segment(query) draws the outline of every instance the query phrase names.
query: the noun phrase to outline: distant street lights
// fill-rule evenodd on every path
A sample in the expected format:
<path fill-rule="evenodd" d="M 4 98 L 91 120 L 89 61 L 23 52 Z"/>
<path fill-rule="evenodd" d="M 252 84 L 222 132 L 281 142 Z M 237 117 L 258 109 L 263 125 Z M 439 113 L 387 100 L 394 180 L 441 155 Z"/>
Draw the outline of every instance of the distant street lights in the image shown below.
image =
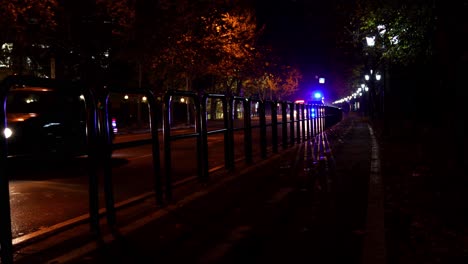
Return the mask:
<path fill-rule="evenodd" d="M 386 84 L 388 83 L 388 66 L 386 62 L 386 58 L 383 55 L 385 49 L 391 45 L 397 45 L 399 42 L 398 35 L 394 35 L 392 30 L 388 30 L 385 24 L 377 24 L 376 30 L 372 30 L 371 34 L 365 37 L 365 43 L 363 43 L 366 62 L 366 72 L 362 75 L 364 83 L 361 84 L 361 90 L 367 99 L 362 101 L 367 108 L 368 114 L 372 117 L 376 114 L 380 115 L 384 113 L 384 108 L 385 98 L 384 94 L 385 90 L 389 89 Z M 357 96 L 361 93 L 353 93 L 353 94 L 336 101 L 332 104 L 340 104 L 356 102 Z"/>
<path fill-rule="evenodd" d="M 364 77 L 365 80 L 368 85 L 363 85 L 369 90 L 368 97 L 368 112 L 371 118 L 376 114 L 376 111 L 380 111 L 382 92 L 379 88 L 378 90 L 376 82 L 380 82 L 382 78 L 381 74 L 375 72 L 371 69 L 369 74 L 365 74 Z"/>

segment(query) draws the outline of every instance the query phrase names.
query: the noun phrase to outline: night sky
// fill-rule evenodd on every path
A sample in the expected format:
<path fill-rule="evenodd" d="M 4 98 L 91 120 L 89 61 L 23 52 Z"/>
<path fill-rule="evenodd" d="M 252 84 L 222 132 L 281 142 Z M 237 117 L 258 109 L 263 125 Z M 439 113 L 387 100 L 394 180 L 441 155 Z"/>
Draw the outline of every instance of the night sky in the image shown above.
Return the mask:
<path fill-rule="evenodd" d="M 300 88 L 299 93 L 295 96 L 299 99 L 307 99 L 303 97 L 310 96 L 311 89 L 316 89 L 317 85 L 316 76 L 325 77 L 327 80 L 325 87 L 326 98 L 333 96 L 334 85 L 337 85 L 338 81 L 334 81 L 336 72 L 333 61 L 336 55 L 335 46 L 336 16 L 334 12 L 334 1 L 298 0 L 279 0 L 275 1 L 257 0 L 257 17 L 258 21 L 266 26 L 265 37 L 265 41 L 272 44 L 273 46 L 290 65 L 298 65 L 304 75 L 303 84 Z"/>

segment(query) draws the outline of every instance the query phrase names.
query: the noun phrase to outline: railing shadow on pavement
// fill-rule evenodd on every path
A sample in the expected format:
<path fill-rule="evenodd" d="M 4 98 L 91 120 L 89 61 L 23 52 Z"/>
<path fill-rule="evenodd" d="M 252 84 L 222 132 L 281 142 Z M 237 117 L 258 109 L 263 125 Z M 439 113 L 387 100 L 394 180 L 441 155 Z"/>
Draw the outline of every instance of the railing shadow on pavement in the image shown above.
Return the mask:
<path fill-rule="evenodd" d="M 151 135 L 154 190 L 157 207 L 171 202 L 172 196 L 173 181 L 172 177 L 171 142 L 181 139 L 195 138 L 197 153 L 196 157 L 197 169 L 197 178 L 202 182 L 209 181 L 208 146 L 208 135 L 224 134 L 224 166 L 226 170 L 235 170 L 235 150 L 238 146 L 234 143 L 234 131 L 240 131 L 244 132 L 244 158 L 247 165 L 251 165 L 253 158 L 253 144 L 252 129 L 259 129 L 260 159 L 267 159 L 267 150 L 270 144 L 273 153 L 278 153 L 279 141 L 283 150 L 300 142 L 312 139 L 326 128 L 341 121 L 341 109 L 335 107 L 322 105 L 299 104 L 286 101 L 261 100 L 257 98 L 248 98 L 218 94 L 199 94 L 188 91 L 170 90 L 166 92 L 163 100 L 162 117 L 157 112 L 158 107 L 156 98 L 150 89 L 129 89 L 113 87 L 107 87 L 99 95 L 91 88 L 82 88 L 86 101 L 88 136 L 90 168 L 89 173 L 89 192 L 90 202 L 89 206 L 91 231 L 99 235 L 99 217 L 97 180 L 98 176 L 98 166 L 103 166 L 106 215 L 108 225 L 112 227 L 116 224 L 116 209 L 114 203 L 111 160 L 113 147 L 112 136 L 112 123 L 109 104 L 110 93 L 126 94 L 130 93 L 146 96 L 149 106 L 150 128 Z M 13 250 L 11 240 L 11 223 L 8 181 L 4 169 L 8 162 L 6 149 L 7 141 L 2 132 L 1 136 L 0 165 L 0 238 L 2 263 L 12 263 L 13 257 Z M 172 102 L 173 97 L 186 97 L 191 99 L 195 108 L 194 133 L 171 134 Z M 220 100 L 222 107 L 222 128 L 208 130 L 208 100 Z M 236 107 L 239 102 L 243 107 L 243 126 L 234 126 Z M 163 130 L 163 157 L 160 157 L 159 131 L 156 124 L 160 123 L 162 118 Z M 6 128 L 6 111 L 4 107 L 0 110 L 1 123 L 0 128 L 1 132 Z M 8 86 L 2 86 L 0 97 L 5 104 L 8 93 Z M 256 113 L 259 119 L 254 122 L 252 116 L 252 103 L 258 107 Z M 164 179 L 163 177 L 160 158 L 164 158 Z M 268 129 L 272 130 L 269 143 L 267 134 Z"/>

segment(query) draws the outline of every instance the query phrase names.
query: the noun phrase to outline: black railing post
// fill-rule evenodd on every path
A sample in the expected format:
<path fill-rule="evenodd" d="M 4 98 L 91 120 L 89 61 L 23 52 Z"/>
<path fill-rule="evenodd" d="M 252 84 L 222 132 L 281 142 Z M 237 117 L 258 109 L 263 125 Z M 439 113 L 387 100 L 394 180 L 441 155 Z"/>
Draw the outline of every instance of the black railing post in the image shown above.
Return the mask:
<path fill-rule="evenodd" d="M 295 127 L 294 129 L 295 123 L 295 119 L 294 114 L 295 104 L 293 103 L 289 103 L 290 107 L 289 109 L 290 121 L 290 141 L 291 145 L 294 145 L 295 143 Z"/>
<path fill-rule="evenodd" d="M 164 158 L 166 182 L 165 183 L 166 200 L 172 200 L 172 171 L 171 140 L 190 138 L 196 137 L 197 163 L 197 176 L 200 181 L 205 181 L 207 176 L 203 172 L 203 160 L 205 156 L 204 152 L 205 150 L 203 146 L 203 139 L 201 133 L 202 128 L 201 121 L 201 108 L 200 97 L 199 95 L 189 91 L 170 90 L 166 92 L 164 98 L 163 117 L 163 129 L 164 133 L 163 137 L 164 143 Z M 177 135 L 171 136 L 171 127 L 172 121 L 171 112 L 172 98 L 175 96 L 179 96 L 191 98 L 193 100 L 195 108 L 195 123 L 196 133 Z"/>
<path fill-rule="evenodd" d="M 318 117 L 318 111 L 317 111 L 318 109 L 316 105 L 312 105 L 312 107 L 313 117 L 312 115 L 313 120 L 312 124 L 313 124 L 313 135 L 314 139 L 316 134 L 317 134 L 318 128 L 317 129 L 318 125 L 318 121 L 317 123 Z"/>
<path fill-rule="evenodd" d="M 99 153 L 98 124 L 99 120 L 98 117 L 97 102 L 94 94 L 89 87 L 84 94 L 87 118 L 86 118 L 88 146 L 88 170 L 89 184 L 88 188 L 89 202 L 90 228 L 91 232 L 96 235 L 100 235 L 99 218 L 99 192 L 98 183 L 99 181 L 97 172 L 99 164 Z"/>
<path fill-rule="evenodd" d="M 259 101 L 260 115 L 260 141 L 261 157 L 264 159 L 266 159 L 267 155 L 267 144 L 266 125 L 266 120 L 265 101 L 261 100 Z"/>
<path fill-rule="evenodd" d="M 310 105 L 306 104 L 308 105 L 305 105 L 306 124 L 306 125 L 307 135 L 306 133 L 307 140 L 310 140 L 311 136 L 310 131 Z"/>
<path fill-rule="evenodd" d="M 299 143 L 301 142 L 301 130 L 300 132 L 301 124 L 301 117 L 300 108 L 300 104 L 295 104 L 296 114 L 296 142 Z"/>
<path fill-rule="evenodd" d="M 157 105 L 155 97 L 153 93 L 149 90 L 147 90 L 147 98 L 150 109 L 149 113 L 150 115 L 150 123 L 152 143 L 152 156 L 153 168 L 154 187 L 156 202 L 156 206 L 162 206 L 164 202 L 163 201 L 162 182 L 161 175 L 160 171 L 161 171 L 159 142 L 158 129 L 158 118 L 156 113 L 157 111 Z"/>
<path fill-rule="evenodd" d="M 114 204 L 114 196 L 112 178 L 112 169 L 111 165 L 112 149 L 112 141 L 110 129 L 111 125 L 111 120 L 109 116 L 109 109 L 108 104 L 109 98 L 109 94 L 107 94 L 102 98 L 103 102 L 104 108 L 100 109 L 100 121 L 102 130 L 100 134 L 102 151 L 102 155 L 104 170 L 104 189 L 105 197 L 106 213 L 107 221 L 109 226 L 114 226 L 116 222 L 116 212 Z"/>
<path fill-rule="evenodd" d="M 9 181 L 7 173 L 7 140 L 3 132 L 7 126 L 6 107 L 7 95 L 9 87 L 1 87 L 0 96 L 1 103 L 0 112 L 0 132 L 1 145 L 0 148 L 0 252 L 1 262 L 9 264 L 13 263 L 12 229 L 11 228 L 11 215 L 10 198 Z"/>
<path fill-rule="evenodd" d="M 222 98 L 223 106 L 223 121 L 224 127 L 223 125 L 224 133 L 224 167 L 227 169 L 231 169 L 231 160 L 230 156 L 231 150 L 230 150 L 234 144 L 233 142 L 231 145 L 230 140 L 231 140 L 229 132 L 229 119 L 228 100 L 224 94 L 221 98 Z M 232 160 L 234 160 L 234 156 L 232 156 Z"/>
<path fill-rule="evenodd" d="M 278 153 L 278 130 L 277 111 L 277 102 L 275 101 L 270 101 L 271 107 L 271 117 L 272 137 L 272 149 L 273 153 Z"/>
<path fill-rule="evenodd" d="M 164 153 L 165 185 L 165 197 L 167 201 L 172 200 L 172 178 L 171 145 L 171 129 L 170 127 L 172 122 L 171 119 L 171 107 L 172 95 L 166 93 L 164 97 L 163 114 L 163 129 L 164 149 Z"/>
<path fill-rule="evenodd" d="M 208 154 L 208 148 L 207 127 L 207 107 L 208 97 L 209 96 L 205 95 L 202 97 L 201 104 L 200 118 L 201 120 L 201 130 L 202 146 L 203 150 L 199 155 L 203 156 L 204 163 L 203 164 L 203 170 L 202 174 L 204 175 L 203 178 L 207 177 L 209 173 Z M 225 157 L 226 155 L 226 150 L 225 152 Z"/>
<path fill-rule="evenodd" d="M 282 148 L 285 149 L 288 147 L 288 133 L 287 128 L 288 124 L 287 113 L 287 106 L 288 106 L 286 102 L 281 102 L 282 112 Z"/>
<path fill-rule="evenodd" d="M 207 177 L 209 171 L 208 152 L 208 134 L 223 133 L 224 135 L 224 165 L 226 169 L 233 169 L 233 165 L 230 157 L 234 155 L 230 153 L 233 147 L 230 142 L 230 136 L 228 128 L 229 126 L 229 121 L 228 102 L 226 96 L 222 94 L 206 94 L 202 96 L 201 109 L 201 124 L 202 128 L 201 131 L 203 142 L 203 153 L 204 157 L 203 159 L 204 173 Z M 214 130 L 208 131 L 208 116 L 207 109 L 208 99 L 217 99 L 221 100 L 222 104 L 223 122 L 223 128 Z"/>
<path fill-rule="evenodd" d="M 313 120 L 312 117 L 312 105 L 307 105 L 308 113 L 307 112 L 307 116 L 309 119 L 309 123 L 308 121 L 309 127 L 309 139 L 313 139 L 314 132 L 312 130 L 313 126 L 312 125 Z"/>
<path fill-rule="evenodd" d="M 196 139 L 197 143 L 196 145 L 197 153 L 199 153 L 202 155 L 197 155 L 197 166 L 199 181 L 204 182 L 208 181 L 208 166 L 206 166 L 206 172 L 205 174 L 205 170 L 204 161 L 205 161 L 204 156 L 206 154 L 201 154 L 208 151 L 207 149 L 204 149 L 203 144 L 203 135 L 201 134 L 202 130 L 202 123 L 201 125 L 202 115 L 201 109 L 200 96 L 195 94 L 192 98 L 194 103 L 195 109 L 195 119 Z"/>
<path fill-rule="evenodd" d="M 247 164 L 251 164 L 253 162 L 252 155 L 252 136 L 251 115 L 251 101 L 245 98 L 243 102 L 244 106 L 244 143 L 245 159 Z"/>
<path fill-rule="evenodd" d="M 234 112 L 235 99 L 232 95 L 229 99 L 228 112 L 228 125 L 227 129 L 228 133 L 228 144 L 224 146 L 228 146 L 228 150 L 229 164 L 228 168 L 232 170 L 235 168 L 235 155 L 234 144 L 235 146 L 234 139 L 234 123 L 235 115 L 234 117 L 235 110 Z"/>
<path fill-rule="evenodd" d="M 109 102 L 111 93 L 126 94 L 136 94 L 145 96 L 148 108 L 149 123 L 151 139 L 153 174 L 153 187 L 155 194 L 155 198 L 156 206 L 161 206 L 164 204 L 162 180 L 161 170 L 159 134 L 158 131 L 158 122 L 162 119 L 158 113 L 158 104 L 154 95 L 150 89 L 131 89 L 113 86 L 109 86 L 107 90 L 108 92 L 105 103 L 106 109 L 105 119 L 107 122 L 102 123 L 107 126 L 104 134 L 106 138 L 106 146 L 109 146 L 106 151 L 108 151 L 106 158 L 109 162 L 105 162 L 105 173 L 110 176 L 105 176 L 105 179 L 108 178 L 105 189 L 108 189 L 107 193 L 111 193 L 112 179 L 110 178 L 111 172 L 111 167 L 110 160 L 114 146 L 112 142 L 111 132 L 112 126 L 112 119 L 111 119 L 109 106 L 113 102 Z M 106 198 L 109 205 L 112 204 L 113 197 Z"/>
<path fill-rule="evenodd" d="M 303 103 L 301 106 L 302 125 L 302 141 L 306 141 L 307 140 L 306 133 L 306 124 L 307 120 L 305 110 L 305 106 Z"/>
<path fill-rule="evenodd" d="M 320 132 L 321 134 L 324 130 L 325 121 L 324 108 L 323 106 L 319 106 L 320 120 Z"/>

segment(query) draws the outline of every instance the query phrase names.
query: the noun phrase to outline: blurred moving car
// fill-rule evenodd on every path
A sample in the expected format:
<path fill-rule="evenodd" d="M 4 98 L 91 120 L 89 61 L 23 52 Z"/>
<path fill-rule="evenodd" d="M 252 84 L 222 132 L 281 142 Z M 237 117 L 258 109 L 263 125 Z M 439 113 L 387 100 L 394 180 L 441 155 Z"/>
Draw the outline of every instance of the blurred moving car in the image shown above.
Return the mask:
<path fill-rule="evenodd" d="M 4 132 L 8 143 L 7 151 L 9 156 L 40 155 L 62 155 L 67 156 L 83 154 L 86 150 L 86 113 L 84 105 L 84 100 L 80 98 L 80 94 L 71 92 L 64 92 L 47 87 L 22 85 L 10 87 L 7 97 L 6 111 L 7 113 L 7 126 Z"/>
<path fill-rule="evenodd" d="M 6 108 L 7 126 L 3 132 L 7 140 L 7 152 L 9 157 L 22 157 L 26 156 L 45 157 L 56 157 L 63 158 L 87 154 L 87 129 L 86 122 L 87 114 L 85 98 L 82 94 L 82 90 L 72 83 L 33 77 L 13 77 L 2 83 L 1 88 L 8 90 L 6 100 Z M 110 132 L 113 139 L 117 120 L 113 119 L 110 123 Z"/>

